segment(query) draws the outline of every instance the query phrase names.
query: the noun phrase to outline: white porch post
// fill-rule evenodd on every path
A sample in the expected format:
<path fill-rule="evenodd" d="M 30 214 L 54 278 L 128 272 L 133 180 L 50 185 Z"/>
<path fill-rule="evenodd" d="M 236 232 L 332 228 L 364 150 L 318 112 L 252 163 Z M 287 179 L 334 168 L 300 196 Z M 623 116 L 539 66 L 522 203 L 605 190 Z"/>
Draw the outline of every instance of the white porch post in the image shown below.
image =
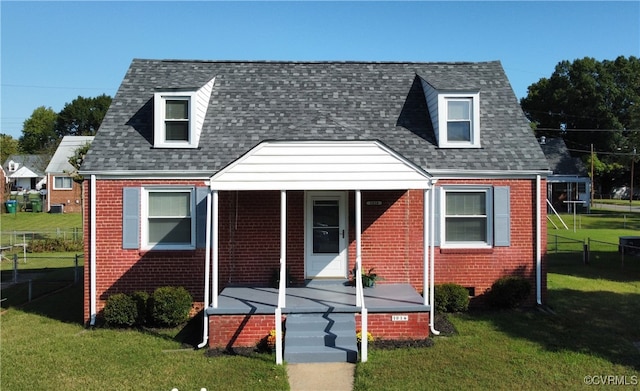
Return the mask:
<path fill-rule="evenodd" d="M 355 228 L 356 250 L 356 273 L 361 272 L 362 268 L 361 249 L 361 194 L 361 190 L 355 190 Z M 362 307 L 363 302 L 363 298 L 361 294 L 361 290 L 356 289 L 356 306 Z M 355 275 L 354 279 L 357 283 L 360 279 L 360 275 Z"/>
<path fill-rule="evenodd" d="M 286 306 L 286 253 L 287 215 L 286 211 L 287 201 L 287 195 L 286 190 L 281 190 L 281 219 L 280 242 L 280 280 L 278 302 L 278 307 L 282 308 Z"/>
<path fill-rule="evenodd" d="M 212 304 L 213 308 L 218 308 L 219 277 L 219 197 L 218 190 L 213 190 L 211 194 L 212 198 L 212 215 L 212 247 L 211 249 L 213 261 L 212 290 Z"/>

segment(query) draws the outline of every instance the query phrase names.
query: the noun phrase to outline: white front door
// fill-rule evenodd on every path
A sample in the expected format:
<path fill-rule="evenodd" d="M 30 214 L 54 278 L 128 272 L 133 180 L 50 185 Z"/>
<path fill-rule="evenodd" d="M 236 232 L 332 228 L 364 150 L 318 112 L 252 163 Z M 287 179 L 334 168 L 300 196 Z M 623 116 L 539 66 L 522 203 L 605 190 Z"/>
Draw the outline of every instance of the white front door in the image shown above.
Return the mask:
<path fill-rule="evenodd" d="M 305 251 L 306 255 L 305 268 L 306 278 L 347 278 L 347 247 L 348 239 L 346 197 L 346 192 L 329 191 L 307 192 L 306 197 L 305 230 Z"/>

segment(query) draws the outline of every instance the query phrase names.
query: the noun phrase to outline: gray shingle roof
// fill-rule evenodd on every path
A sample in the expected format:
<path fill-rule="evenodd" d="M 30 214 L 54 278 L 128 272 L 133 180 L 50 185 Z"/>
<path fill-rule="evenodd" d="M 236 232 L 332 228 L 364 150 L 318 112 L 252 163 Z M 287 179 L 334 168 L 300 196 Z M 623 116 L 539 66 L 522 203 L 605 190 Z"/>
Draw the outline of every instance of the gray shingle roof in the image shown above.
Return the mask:
<path fill-rule="evenodd" d="M 549 163 L 554 175 L 564 175 L 587 176 L 587 170 L 581 159 L 572 157 L 563 139 L 561 138 L 545 138 L 544 144 L 540 145 Z"/>
<path fill-rule="evenodd" d="M 427 171 L 445 169 L 495 171 L 548 170 L 548 164 L 522 112 L 500 62 L 465 63 L 394 63 L 340 62 L 251 62 L 142 60 L 136 59 L 131 64 L 84 162 L 82 171 L 89 172 L 162 170 L 179 172 L 192 171 L 215 173 L 264 140 L 379 140 Z M 154 149 L 152 136 L 153 92 L 174 88 L 200 87 L 214 77 L 215 81 L 198 149 Z M 480 89 L 481 119 L 481 149 L 441 149 L 437 147 L 421 84 L 420 77 L 440 89 Z"/>

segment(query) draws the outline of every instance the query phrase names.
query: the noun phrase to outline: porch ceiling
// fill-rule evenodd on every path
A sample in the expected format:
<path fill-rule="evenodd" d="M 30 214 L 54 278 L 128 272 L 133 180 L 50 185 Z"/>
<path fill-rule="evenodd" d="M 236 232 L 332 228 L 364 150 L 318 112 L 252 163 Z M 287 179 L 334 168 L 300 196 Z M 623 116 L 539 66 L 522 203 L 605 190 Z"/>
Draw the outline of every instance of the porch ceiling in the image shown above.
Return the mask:
<path fill-rule="evenodd" d="M 425 189 L 430 187 L 429 175 L 417 166 L 377 141 L 303 142 L 272 142 L 261 143 L 235 162 L 211 177 L 211 189 L 216 190 L 382 190 Z"/>

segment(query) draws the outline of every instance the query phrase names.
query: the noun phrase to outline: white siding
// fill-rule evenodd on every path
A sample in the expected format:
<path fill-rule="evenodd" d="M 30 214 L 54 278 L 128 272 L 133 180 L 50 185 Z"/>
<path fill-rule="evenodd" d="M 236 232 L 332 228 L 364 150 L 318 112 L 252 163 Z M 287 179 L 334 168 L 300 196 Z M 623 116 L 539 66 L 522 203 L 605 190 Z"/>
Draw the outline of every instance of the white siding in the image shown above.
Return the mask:
<path fill-rule="evenodd" d="M 212 189 L 225 190 L 344 190 L 354 189 L 369 190 L 429 188 L 429 178 L 427 174 L 378 142 L 269 142 L 259 145 L 246 155 L 211 178 Z"/>
<path fill-rule="evenodd" d="M 202 132 L 204 120 L 205 120 L 207 108 L 209 104 L 210 99 L 214 83 L 215 83 L 215 77 L 196 91 L 195 97 L 194 117 L 195 123 L 195 144 L 198 145 L 201 132 Z"/>

